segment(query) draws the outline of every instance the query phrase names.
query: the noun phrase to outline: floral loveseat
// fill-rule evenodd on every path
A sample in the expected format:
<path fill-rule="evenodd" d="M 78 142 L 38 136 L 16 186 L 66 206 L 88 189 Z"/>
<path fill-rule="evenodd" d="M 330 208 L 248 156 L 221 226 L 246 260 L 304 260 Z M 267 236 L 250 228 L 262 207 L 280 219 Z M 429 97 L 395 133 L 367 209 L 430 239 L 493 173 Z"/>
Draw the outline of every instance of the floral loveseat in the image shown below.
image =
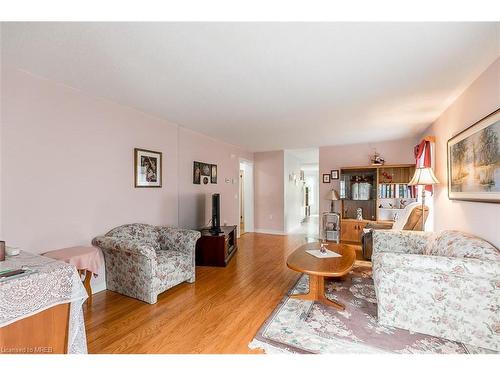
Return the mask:
<path fill-rule="evenodd" d="M 99 236 L 93 239 L 92 244 L 102 249 L 105 259 L 107 289 L 153 304 L 157 302 L 157 295 L 182 282 L 187 281 L 191 283 L 195 281 L 195 246 L 201 232 L 189 230 L 143 224 L 128 224 L 113 229 L 103 236 Z"/>
<path fill-rule="evenodd" d="M 493 350 L 500 351 L 500 251 L 489 243 L 479 238 L 457 231 L 445 231 L 437 233 L 429 233 L 409 231 L 389 231 L 381 230 L 373 232 L 373 276 L 378 305 L 378 319 L 381 324 L 444 338 Z"/>

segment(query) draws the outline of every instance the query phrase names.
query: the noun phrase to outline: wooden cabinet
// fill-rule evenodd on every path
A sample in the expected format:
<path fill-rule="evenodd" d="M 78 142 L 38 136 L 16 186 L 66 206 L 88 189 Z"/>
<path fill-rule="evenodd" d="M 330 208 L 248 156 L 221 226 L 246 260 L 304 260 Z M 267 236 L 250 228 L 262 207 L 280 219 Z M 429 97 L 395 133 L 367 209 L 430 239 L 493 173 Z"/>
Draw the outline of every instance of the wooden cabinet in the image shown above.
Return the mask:
<path fill-rule="evenodd" d="M 236 226 L 222 226 L 221 228 L 223 232 L 219 234 L 213 234 L 207 229 L 201 229 L 201 236 L 196 245 L 196 266 L 212 266 L 225 267 L 237 250 Z"/>
<path fill-rule="evenodd" d="M 341 241 L 356 243 L 361 243 L 361 236 L 363 232 L 363 228 L 370 222 L 367 220 L 360 221 L 356 220 L 344 219 L 341 222 Z"/>

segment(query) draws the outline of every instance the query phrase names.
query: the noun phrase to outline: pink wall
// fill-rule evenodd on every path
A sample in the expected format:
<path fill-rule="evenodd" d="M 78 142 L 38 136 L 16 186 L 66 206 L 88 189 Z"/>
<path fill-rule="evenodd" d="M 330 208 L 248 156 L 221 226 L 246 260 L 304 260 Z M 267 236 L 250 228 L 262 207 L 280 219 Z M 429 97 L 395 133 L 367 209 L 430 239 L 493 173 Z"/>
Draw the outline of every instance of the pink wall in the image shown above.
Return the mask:
<path fill-rule="evenodd" d="M 319 191 L 320 213 L 330 210 L 330 201 L 325 199 L 327 192 L 333 188 L 339 191 L 339 180 L 333 180 L 328 184 L 322 182 L 322 175 L 328 173 L 332 170 L 350 166 L 366 166 L 370 164 L 370 156 L 373 155 L 375 148 L 385 160 L 387 164 L 411 163 L 415 162 L 413 155 L 413 147 L 417 143 L 419 138 L 407 138 L 398 140 L 372 143 L 320 147 L 319 152 L 319 175 L 320 186 Z M 335 210 L 340 213 L 340 202 L 336 202 Z"/>
<path fill-rule="evenodd" d="M 254 154 L 254 193 L 255 199 L 254 203 L 255 227 L 255 231 L 260 231 L 274 233 L 284 233 L 284 152 L 282 151 L 260 152 Z"/>
<path fill-rule="evenodd" d="M 207 224 L 211 217 L 211 194 L 217 192 L 221 194 L 221 223 L 227 222 L 230 226 L 239 224 L 238 196 L 239 192 L 239 159 L 253 160 L 253 154 L 235 146 L 227 144 L 184 128 L 179 128 L 179 223 L 180 227 L 199 228 Z M 218 183 L 213 185 L 196 185 L 192 183 L 193 177 L 193 161 L 199 161 L 218 165 Z"/>
<path fill-rule="evenodd" d="M 87 96 L 78 91 L 14 69 L 6 69 L 3 74 L 2 97 L 2 147 L 3 165 L 2 198 L 3 236 L 11 244 L 33 252 L 81 244 L 89 244 L 93 237 L 121 224 L 133 222 L 143 222 L 178 225 L 177 186 L 177 127 L 168 122 L 111 102 Z M 163 152 L 163 187 L 159 189 L 135 189 L 133 183 L 134 146 Z"/>
<path fill-rule="evenodd" d="M 253 155 L 233 146 L 181 128 L 170 122 L 106 100 L 95 98 L 73 89 L 12 68 L 5 68 L 2 72 L 1 164 L 2 170 L 1 197 L 3 238 L 11 245 L 35 252 L 81 244 L 89 244 L 93 237 L 121 224 L 133 222 L 173 225 L 195 228 L 208 219 L 200 202 L 200 197 L 213 191 L 222 192 L 222 219 L 236 225 L 238 216 L 238 186 L 239 156 L 252 160 Z M 136 189 L 133 185 L 133 152 L 134 146 L 163 152 L 163 187 L 158 189 Z M 192 163 L 194 159 L 219 164 L 219 184 L 211 187 L 192 185 Z M 234 178 L 234 184 L 225 184 L 224 177 Z"/>
<path fill-rule="evenodd" d="M 436 138 L 436 163 L 435 172 L 441 184 L 436 187 L 434 200 L 435 204 L 434 215 L 435 230 L 448 229 L 458 229 L 477 235 L 489 241 L 500 248 L 500 204 L 449 200 L 447 194 L 447 141 L 453 136 L 500 107 L 500 57 L 469 86 L 461 96 L 426 130 L 423 134 L 434 134 Z"/>

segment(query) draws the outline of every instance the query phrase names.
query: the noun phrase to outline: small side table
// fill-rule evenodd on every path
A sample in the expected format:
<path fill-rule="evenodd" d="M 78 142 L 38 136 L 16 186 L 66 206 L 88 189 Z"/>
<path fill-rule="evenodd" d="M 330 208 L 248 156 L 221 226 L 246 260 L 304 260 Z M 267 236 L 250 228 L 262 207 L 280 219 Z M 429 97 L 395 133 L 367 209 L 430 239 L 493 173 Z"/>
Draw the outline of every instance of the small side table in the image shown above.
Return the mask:
<path fill-rule="evenodd" d="M 65 248 L 43 253 L 42 255 L 47 257 L 65 262 L 75 266 L 81 276 L 85 275 L 83 283 L 88 295 L 87 303 L 92 304 L 91 275 L 98 275 L 104 263 L 104 259 L 100 250 L 94 247 L 89 247 L 79 246 L 77 247 Z"/>

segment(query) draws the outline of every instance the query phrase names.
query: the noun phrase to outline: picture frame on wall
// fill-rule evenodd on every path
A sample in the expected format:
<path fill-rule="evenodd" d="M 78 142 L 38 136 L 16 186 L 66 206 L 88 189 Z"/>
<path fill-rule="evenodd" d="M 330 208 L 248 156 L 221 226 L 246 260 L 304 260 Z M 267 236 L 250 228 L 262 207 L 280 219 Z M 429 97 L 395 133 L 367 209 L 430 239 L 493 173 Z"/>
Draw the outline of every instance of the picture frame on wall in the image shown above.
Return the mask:
<path fill-rule="evenodd" d="M 201 169 L 200 162 L 194 161 L 193 164 L 193 184 L 201 184 Z"/>
<path fill-rule="evenodd" d="M 215 164 L 211 164 L 211 172 L 210 177 L 212 185 L 213 184 L 217 184 L 217 165 Z"/>
<path fill-rule="evenodd" d="M 322 178 L 322 182 L 325 183 L 330 183 L 331 181 L 331 175 L 329 174 L 323 174 Z"/>
<path fill-rule="evenodd" d="M 500 203 L 500 108 L 477 122 L 448 140 L 447 145 L 448 199 L 484 202 Z"/>
<path fill-rule="evenodd" d="M 338 180 L 339 178 L 339 170 L 331 170 L 331 174 L 330 172 L 331 178 L 333 180 Z"/>
<path fill-rule="evenodd" d="M 137 148 L 134 148 L 134 182 L 136 188 L 162 188 L 162 153 L 155 151 Z"/>

